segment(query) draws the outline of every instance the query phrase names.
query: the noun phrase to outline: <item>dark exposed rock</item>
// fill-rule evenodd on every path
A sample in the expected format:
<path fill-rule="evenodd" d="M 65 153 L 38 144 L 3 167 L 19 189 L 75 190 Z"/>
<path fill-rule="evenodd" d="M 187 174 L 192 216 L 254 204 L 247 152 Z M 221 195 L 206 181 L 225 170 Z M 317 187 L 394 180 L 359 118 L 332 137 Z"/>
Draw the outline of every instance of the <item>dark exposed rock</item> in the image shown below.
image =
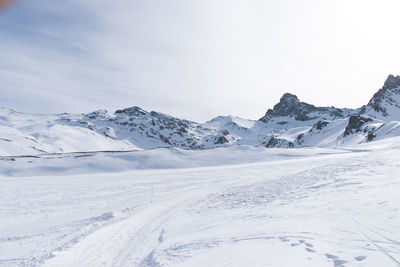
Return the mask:
<path fill-rule="evenodd" d="M 394 105 L 400 108 L 399 103 L 393 99 L 393 95 L 400 95 L 400 76 L 389 75 L 382 88 L 376 92 L 367 105 L 362 107 L 360 114 L 364 113 L 371 109 L 381 114 L 385 117 L 389 115 L 386 108 L 385 103 L 390 105 Z"/>
<path fill-rule="evenodd" d="M 189 132 L 185 129 L 187 128 L 181 127 L 177 130 L 178 132 L 179 133 L 184 134 Z"/>
<path fill-rule="evenodd" d="M 381 124 L 381 125 L 377 127 L 373 126 L 372 127 L 368 126 L 364 128 L 364 131 L 367 131 L 368 133 L 366 136 L 367 143 L 368 142 L 373 141 L 377 136 L 376 131 L 377 131 L 382 128 L 382 127 L 386 125 L 385 124 Z"/>
<path fill-rule="evenodd" d="M 343 118 L 344 114 L 343 110 L 337 108 L 331 107 L 317 107 L 313 105 L 300 101 L 297 96 L 289 93 L 285 93 L 281 98 L 279 103 L 275 105 L 273 109 L 269 109 L 266 113 L 264 117 L 260 118 L 260 121 L 264 122 L 268 122 L 271 118 L 278 117 L 290 116 L 295 118 L 295 120 L 302 121 L 306 121 L 310 120 L 315 119 L 317 115 L 311 113 L 319 112 L 321 116 L 328 116 L 336 118 Z"/>
<path fill-rule="evenodd" d="M 376 139 L 376 135 L 372 132 L 370 132 L 368 133 L 366 138 L 368 142 L 372 141 L 375 137 Z"/>
<path fill-rule="evenodd" d="M 166 137 L 164 135 L 160 134 L 159 136 L 161 140 L 162 141 L 167 144 L 171 145 L 170 140 Z"/>
<path fill-rule="evenodd" d="M 293 148 L 294 146 L 295 145 L 291 142 L 284 139 L 280 139 L 272 136 L 269 140 L 268 143 L 264 144 L 266 148 L 284 148 L 282 147 Z"/>
<path fill-rule="evenodd" d="M 318 122 L 314 124 L 312 128 L 311 127 L 310 132 L 312 132 L 316 130 L 320 130 L 319 131 L 326 127 L 329 123 L 329 121 L 323 120 L 319 120 Z"/>
<path fill-rule="evenodd" d="M 218 136 L 220 137 L 216 137 L 214 143 L 215 144 L 222 144 L 230 142 L 225 138 L 227 137 L 223 136 Z"/>
<path fill-rule="evenodd" d="M 300 145 L 301 144 L 304 142 L 304 133 L 300 134 L 299 134 L 296 139 L 296 143 Z"/>
<path fill-rule="evenodd" d="M 289 123 L 285 121 L 281 121 L 281 122 L 276 123 L 279 125 L 285 125 Z"/>
<path fill-rule="evenodd" d="M 362 131 L 361 127 L 367 122 L 373 121 L 371 120 L 373 119 L 364 117 L 357 115 L 349 117 L 349 121 L 347 126 L 343 134 L 344 137 L 355 133 L 360 132 Z"/>
<path fill-rule="evenodd" d="M 390 74 L 385 82 L 383 88 L 381 88 L 385 90 L 388 89 L 394 89 L 400 87 L 400 76 L 395 76 L 391 74 Z"/>
<path fill-rule="evenodd" d="M 134 107 L 127 108 L 120 110 L 118 110 L 114 113 L 119 114 L 125 114 L 131 116 L 145 115 L 148 113 L 139 107 L 134 106 Z"/>

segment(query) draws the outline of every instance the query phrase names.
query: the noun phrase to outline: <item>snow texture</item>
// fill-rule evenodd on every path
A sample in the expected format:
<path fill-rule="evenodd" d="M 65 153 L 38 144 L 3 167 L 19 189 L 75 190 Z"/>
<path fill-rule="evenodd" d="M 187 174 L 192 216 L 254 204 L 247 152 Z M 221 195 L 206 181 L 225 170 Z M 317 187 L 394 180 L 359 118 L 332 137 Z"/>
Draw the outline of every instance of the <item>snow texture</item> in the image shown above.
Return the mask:
<path fill-rule="evenodd" d="M 233 148 L 219 148 L 217 153 L 202 151 L 176 151 L 184 154 L 171 160 L 178 166 L 188 164 L 192 168 L 154 169 L 107 172 L 101 169 L 96 172 L 65 175 L 65 169 L 35 169 L 35 176 L 8 176 L 4 174 L 0 177 L 0 265 L 5 266 L 306 266 L 400 266 L 400 205 L 398 172 L 400 165 L 399 138 L 392 138 L 345 150 L 331 149 L 266 149 L 255 152 L 252 147 L 241 147 L 241 158 L 235 161 L 231 158 L 217 166 L 193 167 L 193 161 L 199 165 L 220 162 L 222 154 L 231 155 Z M 56 160 L 56 164 L 80 165 L 86 157 L 70 157 L 57 159 L 36 159 L 42 162 Z M 147 154 L 148 162 L 158 161 L 167 150 L 153 150 L 154 154 Z M 29 168 L 37 168 L 36 163 L 20 161 L 19 165 L 24 167 L 21 173 L 30 174 Z M 115 161 L 117 153 L 103 153 L 110 163 Z M 237 164 L 250 156 L 254 163 Z M 99 161 L 93 159 L 92 165 Z"/>
<path fill-rule="evenodd" d="M 4 108 L 0 109 L 0 266 L 258 266 L 291 267 L 400 266 L 400 77 L 390 75 L 382 88 L 376 93 L 368 104 L 358 109 L 340 109 L 332 107 L 318 107 L 302 102 L 295 95 L 287 94 L 257 122 L 232 116 L 221 116 L 204 123 L 198 123 L 135 107 L 114 111 L 101 110 L 86 114 L 31 115 Z"/>

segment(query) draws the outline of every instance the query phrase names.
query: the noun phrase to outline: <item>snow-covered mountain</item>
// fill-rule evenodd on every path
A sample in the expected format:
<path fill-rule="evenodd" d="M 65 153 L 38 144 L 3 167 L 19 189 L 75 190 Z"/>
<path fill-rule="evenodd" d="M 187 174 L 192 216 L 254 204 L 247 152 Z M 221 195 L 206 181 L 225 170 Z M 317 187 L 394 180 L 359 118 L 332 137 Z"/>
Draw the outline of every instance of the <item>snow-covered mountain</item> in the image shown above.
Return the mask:
<path fill-rule="evenodd" d="M 13 155 L 32 155 L 44 153 L 59 153 L 81 151 L 94 151 L 103 150 L 107 151 L 124 150 L 131 150 L 136 148 L 134 145 L 124 140 L 118 140 L 109 138 L 86 127 L 76 126 L 61 122 L 63 117 L 72 115 L 60 114 L 62 115 L 32 115 L 18 112 L 8 109 L 2 108 L 0 111 L 0 155 L 4 156 Z"/>
<path fill-rule="evenodd" d="M 362 107 L 361 114 L 364 116 L 378 119 L 384 121 L 400 121 L 400 76 L 389 75 L 382 88 L 376 92 L 367 105 Z"/>
<path fill-rule="evenodd" d="M 234 140 L 234 137 L 227 132 L 220 129 L 211 129 L 203 127 L 198 123 L 173 117 L 165 114 L 153 111 L 149 112 L 137 107 L 131 107 L 122 110 L 118 110 L 113 113 L 103 110 L 97 111 L 79 116 L 65 115 L 58 121 L 63 124 L 84 127 L 115 140 L 124 140 L 141 149 L 147 149 L 161 147 L 178 147 L 192 149 L 196 149 L 219 146 Z"/>
<path fill-rule="evenodd" d="M 346 117 L 350 114 L 354 113 L 356 111 L 349 109 L 341 109 L 333 107 L 317 107 L 313 105 L 300 101 L 297 96 L 289 93 L 285 93 L 281 98 L 279 103 L 275 105 L 273 109 L 269 109 L 266 113 L 264 117 L 260 118 L 260 121 L 267 123 L 273 121 L 282 120 L 276 123 L 283 125 L 287 123 L 289 118 L 293 118 L 297 121 L 310 121 L 316 119 L 322 119 L 329 120 Z"/>
<path fill-rule="evenodd" d="M 265 115 L 259 121 L 264 123 L 263 127 L 267 137 L 263 137 L 266 139 L 270 138 L 267 143 L 263 142 L 262 145 L 269 147 L 298 147 L 305 146 L 332 147 L 354 145 L 371 141 L 400 135 L 400 76 L 389 75 L 383 87 L 375 94 L 367 105 L 357 109 L 353 109 L 329 107 L 318 107 L 302 102 L 294 95 L 287 93 L 282 96 L 279 103 L 275 105 L 273 109 L 269 109 Z"/>
<path fill-rule="evenodd" d="M 123 151 L 170 147 L 190 149 L 201 149 L 235 145 L 242 145 L 272 147 L 301 147 L 305 146 L 332 147 L 357 144 L 400 135 L 400 76 L 389 75 L 384 85 L 372 98 L 368 104 L 358 109 L 350 109 L 330 107 L 318 107 L 301 101 L 293 94 L 285 93 L 276 105 L 257 121 L 231 116 L 220 116 L 204 123 L 199 123 L 181 119 L 154 111 L 148 112 L 136 106 L 112 112 L 105 110 L 96 111 L 86 114 L 76 114 L 36 115 L 21 113 L 4 108 L 0 109 L 0 156 L 21 155 L 34 155 L 44 153 L 59 153 L 83 151 Z"/>
<path fill-rule="evenodd" d="M 360 266 L 400 266 L 400 206 L 398 174 L 400 155 L 399 89 L 399 77 L 389 76 L 388 80 L 368 104 L 358 109 L 342 109 L 331 107 L 318 107 L 302 102 L 295 95 L 287 94 L 259 120 L 247 120 L 232 116 L 220 116 L 204 123 L 198 123 L 135 107 L 114 111 L 101 110 L 85 114 L 30 115 L 3 108 L 0 112 L 0 266 L 263 266 L 329 267 Z"/>

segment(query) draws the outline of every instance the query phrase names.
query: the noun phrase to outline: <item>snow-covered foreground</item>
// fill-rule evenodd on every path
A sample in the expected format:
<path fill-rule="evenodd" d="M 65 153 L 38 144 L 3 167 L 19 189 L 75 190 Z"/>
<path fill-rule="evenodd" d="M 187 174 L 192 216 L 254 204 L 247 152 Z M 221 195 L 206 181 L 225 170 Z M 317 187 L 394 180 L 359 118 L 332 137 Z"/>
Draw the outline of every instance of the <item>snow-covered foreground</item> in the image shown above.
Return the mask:
<path fill-rule="evenodd" d="M 58 175 L 55 167 L 45 176 L 23 176 L 23 172 L 13 177 L 4 172 L 0 178 L 0 266 L 34 266 L 43 264 L 47 266 L 288 266 L 400 266 L 400 148 L 392 144 L 390 149 L 384 146 L 362 150 L 330 150 L 323 153 L 319 149 L 297 150 L 271 150 L 260 153 L 264 159 L 250 164 L 244 160 L 248 154 L 255 161 L 253 151 L 241 151 L 244 164 L 231 159 L 228 165 L 178 169 L 160 169 L 134 170 L 66 175 Z M 74 160 L 78 166 L 91 166 L 89 162 L 81 165 L 82 157 L 60 158 L 52 162 L 66 161 L 69 167 Z M 39 163 L 32 162 L 32 173 L 46 172 L 42 158 Z M 220 149 L 201 153 L 210 162 L 218 156 Z M 17 161 L 8 164 L 18 164 L 29 174 L 28 161 Z M 186 154 L 184 163 L 189 158 L 200 159 Z"/>

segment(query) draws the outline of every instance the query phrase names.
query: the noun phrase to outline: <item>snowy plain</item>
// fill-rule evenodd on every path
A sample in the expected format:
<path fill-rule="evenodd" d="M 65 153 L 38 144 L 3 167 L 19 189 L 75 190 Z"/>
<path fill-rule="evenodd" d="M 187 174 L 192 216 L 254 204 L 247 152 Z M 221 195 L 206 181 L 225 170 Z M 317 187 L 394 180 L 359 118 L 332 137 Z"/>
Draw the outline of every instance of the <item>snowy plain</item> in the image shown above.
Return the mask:
<path fill-rule="evenodd" d="M 0 266 L 280 266 L 320 266 L 400 266 L 400 138 L 392 138 L 351 148 L 331 149 L 312 148 L 270 149 L 240 146 L 197 151 L 169 149 L 112 153 L 74 153 L 39 155 L 31 158 L 0 157 Z"/>

